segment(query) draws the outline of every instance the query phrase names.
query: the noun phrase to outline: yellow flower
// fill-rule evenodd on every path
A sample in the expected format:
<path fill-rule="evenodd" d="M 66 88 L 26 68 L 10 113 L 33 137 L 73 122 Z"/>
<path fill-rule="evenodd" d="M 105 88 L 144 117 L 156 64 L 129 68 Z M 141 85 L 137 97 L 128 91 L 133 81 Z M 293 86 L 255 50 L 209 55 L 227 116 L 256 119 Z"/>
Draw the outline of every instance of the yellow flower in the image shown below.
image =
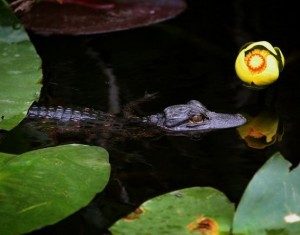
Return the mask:
<path fill-rule="evenodd" d="M 284 66 L 285 60 L 283 55 L 281 51 L 278 47 L 273 47 L 269 42 L 265 41 L 261 41 L 257 42 L 253 42 L 245 44 L 240 50 L 235 63 L 235 69 L 238 77 L 244 82 L 248 85 L 256 87 L 261 87 L 266 86 L 272 83 L 278 79 L 279 74 L 282 70 Z"/>
<path fill-rule="evenodd" d="M 281 141 L 283 134 L 283 127 L 281 128 L 279 124 L 279 118 L 273 113 L 268 111 L 264 111 L 254 117 L 249 116 L 244 114 L 247 119 L 247 123 L 244 125 L 237 128 L 238 132 L 242 139 L 244 139 L 247 145 L 250 147 L 258 149 L 262 149 L 275 143 L 278 141 Z"/>

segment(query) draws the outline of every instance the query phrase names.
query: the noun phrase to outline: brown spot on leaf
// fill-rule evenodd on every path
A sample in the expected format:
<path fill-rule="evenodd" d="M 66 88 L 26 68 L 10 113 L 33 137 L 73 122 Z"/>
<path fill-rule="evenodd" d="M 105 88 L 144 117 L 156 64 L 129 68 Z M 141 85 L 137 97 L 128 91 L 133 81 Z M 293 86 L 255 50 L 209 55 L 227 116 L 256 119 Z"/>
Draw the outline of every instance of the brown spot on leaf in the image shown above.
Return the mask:
<path fill-rule="evenodd" d="M 219 233 L 219 227 L 216 221 L 210 218 L 201 216 L 194 221 L 187 225 L 188 230 L 192 233 L 196 233 L 203 235 L 218 235 Z"/>
<path fill-rule="evenodd" d="M 125 220 L 129 222 L 137 219 L 141 216 L 144 211 L 144 209 L 140 207 L 138 208 L 134 211 L 123 218 Z"/>

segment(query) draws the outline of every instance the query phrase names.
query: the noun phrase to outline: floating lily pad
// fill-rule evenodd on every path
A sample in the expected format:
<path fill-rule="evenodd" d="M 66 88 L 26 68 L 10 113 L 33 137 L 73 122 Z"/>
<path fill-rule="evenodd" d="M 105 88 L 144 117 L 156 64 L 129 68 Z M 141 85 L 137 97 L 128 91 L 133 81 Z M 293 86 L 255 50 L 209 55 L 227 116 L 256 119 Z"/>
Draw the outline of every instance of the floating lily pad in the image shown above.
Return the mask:
<path fill-rule="evenodd" d="M 290 171 L 291 164 L 287 161 L 278 153 L 265 163 L 265 164 L 255 175 L 247 187 L 235 214 L 233 226 L 233 230 L 234 234 L 258 234 L 262 235 L 267 234 L 277 234 L 300 235 L 300 166 Z"/>
<path fill-rule="evenodd" d="M 137 210 L 126 217 L 116 222 L 110 229 L 113 235 L 122 234 L 137 234 L 141 235 L 145 234 L 149 235 L 164 234 L 178 234 L 182 235 L 195 233 L 196 234 L 220 234 L 229 234 L 234 211 L 234 205 L 230 203 L 224 194 L 212 188 L 206 188 L 194 187 L 171 192 L 154 198 L 142 204 Z"/>
<path fill-rule="evenodd" d="M 28 41 L 29 39 L 27 34 L 24 30 L 16 16 L 14 15 L 8 7 L 3 1 L 0 1 L 0 42 L 12 43 L 24 41 Z"/>
<path fill-rule="evenodd" d="M 110 172 L 110 166 L 108 162 L 108 155 L 104 148 L 72 144 L 42 149 L 25 153 L 17 156 L 0 153 L 0 234 L 22 234 L 42 227 L 57 222 L 81 208 L 89 203 L 95 195 L 103 189 L 108 181 Z"/>
<path fill-rule="evenodd" d="M 11 158 L 15 156 L 15 155 L 3 153 L 0 153 L 1 154 L 0 157 L 0 166 L 1 166 L 11 159 Z"/>
<path fill-rule="evenodd" d="M 72 1 L 68 0 L 69 1 L 60 0 L 62 1 L 41 1 L 33 5 L 29 12 L 24 12 L 21 16 L 21 20 L 25 26 L 27 28 L 41 34 L 70 34 L 74 35 L 83 34 L 92 34 L 116 31 L 145 26 L 163 21 L 174 17 L 180 13 L 187 7 L 183 0 L 149 0 L 145 1 L 135 0 L 126 0 L 102 1 L 102 7 L 101 4 L 101 0 L 96 3 L 98 1 L 80 1 L 76 0 Z"/>
<path fill-rule="evenodd" d="M 24 117 L 32 102 L 38 98 L 41 87 L 40 81 L 43 76 L 40 69 L 41 61 L 37 54 L 26 33 L 10 10 L 0 0 L 0 83 L 0 129 L 9 130 L 19 123 Z"/>

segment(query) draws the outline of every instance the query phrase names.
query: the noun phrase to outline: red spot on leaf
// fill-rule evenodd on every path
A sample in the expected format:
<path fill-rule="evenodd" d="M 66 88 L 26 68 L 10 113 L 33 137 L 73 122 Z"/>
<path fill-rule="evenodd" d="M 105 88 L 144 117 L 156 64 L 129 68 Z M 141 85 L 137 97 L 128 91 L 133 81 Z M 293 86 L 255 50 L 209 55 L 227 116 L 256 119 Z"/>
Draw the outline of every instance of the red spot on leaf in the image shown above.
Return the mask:
<path fill-rule="evenodd" d="M 192 233 L 197 232 L 198 234 L 205 235 L 218 235 L 219 233 L 219 227 L 216 221 L 210 218 L 204 217 L 201 216 L 194 221 L 187 225 L 188 230 Z"/>

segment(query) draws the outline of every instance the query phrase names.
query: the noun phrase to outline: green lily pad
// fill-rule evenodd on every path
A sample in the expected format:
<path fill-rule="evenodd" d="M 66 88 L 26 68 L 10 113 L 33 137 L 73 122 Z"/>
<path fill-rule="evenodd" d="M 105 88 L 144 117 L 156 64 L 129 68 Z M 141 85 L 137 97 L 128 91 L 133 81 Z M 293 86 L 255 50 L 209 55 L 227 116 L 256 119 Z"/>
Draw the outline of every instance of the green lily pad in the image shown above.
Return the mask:
<path fill-rule="evenodd" d="M 42 77 L 42 73 L 40 69 L 41 61 L 27 35 L 9 8 L 0 0 L 0 81 L 0 129 L 9 130 L 19 123 L 24 117 L 32 102 L 38 98 L 41 89 L 41 85 L 40 81 Z"/>
<path fill-rule="evenodd" d="M 3 0 L 0 0 L 0 42 L 11 43 L 15 43 L 25 41 L 29 41 L 29 38 L 24 28 L 20 23 L 18 19 L 12 12 L 9 8 L 8 4 L 4 3 Z"/>
<path fill-rule="evenodd" d="M 182 235 L 187 234 L 229 234 L 234 211 L 234 205 L 230 203 L 224 194 L 212 188 L 204 187 L 193 187 L 172 192 L 156 197 L 142 204 L 137 210 L 126 217 L 116 222 L 110 229 L 113 235 L 122 234 L 141 235 L 145 234 L 149 235 L 164 234 L 178 234 Z"/>
<path fill-rule="evenodd" d="M 103 148 L 83 145 L 71 144 L 37 150 L 18 155 L 12 155 L 0 153 L 0 234 L 10 235 L 11 234 L 22 234 L 57 222 L 88 204 L 98 192 L 102 191 L 108 181 L 110 173 L 110 166 L 108 162 L 108 154 Z"/>
<path fill-rule="evenodd" d="M 0 153 L 0 166 L 1 166 L 11 159 L 11 158 L 15 156 L 16 155 L 4 153 Z"/>
<path fill-rule="evenodd" d="M 298 235 L 300 234 L 300 166 L 290 171 L 291 164 L 278 153 L 276 153 L 273 157 L 269 159 L 259 171 L 255 175 L 247 187 L 235 214 L 233 226 L 233 234 L 258 234 L 262 235 L 267 234 L 275 234 Z"/>

